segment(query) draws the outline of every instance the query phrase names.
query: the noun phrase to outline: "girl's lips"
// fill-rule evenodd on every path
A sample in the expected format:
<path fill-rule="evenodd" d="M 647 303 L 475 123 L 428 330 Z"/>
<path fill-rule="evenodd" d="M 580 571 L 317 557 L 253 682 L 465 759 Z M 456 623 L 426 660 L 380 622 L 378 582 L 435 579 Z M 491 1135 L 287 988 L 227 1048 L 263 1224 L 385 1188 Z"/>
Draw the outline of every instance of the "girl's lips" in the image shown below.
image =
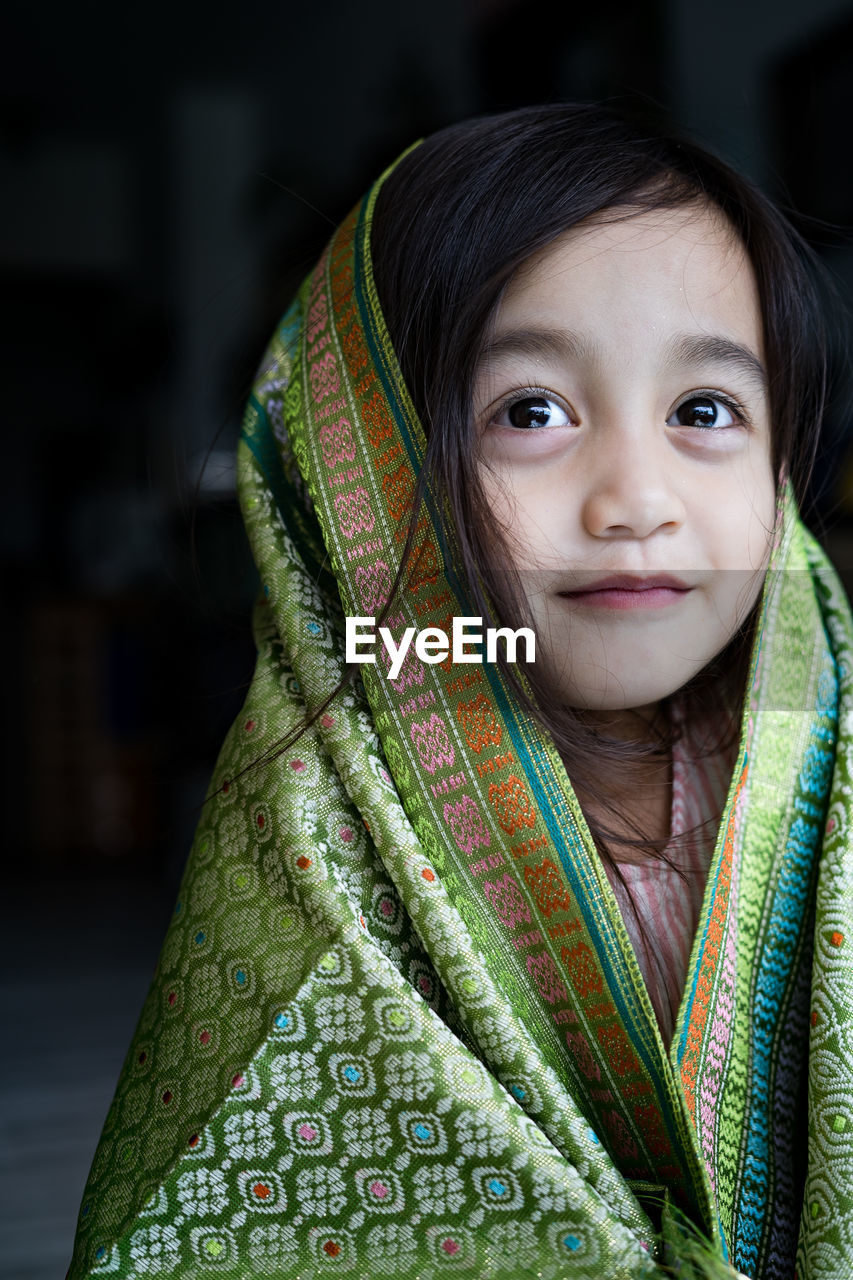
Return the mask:
<path fill-rule="evenodd" d="M 634 578 L 628 575 L 616 575 L 598 581 L 578 590 L 558 592 L 560 597 L 584 606 L 598 609 L 619 610 L 658 609 L 679 603 L 693 588 L 671 575 L 658 575 L 647 578 Z"/>

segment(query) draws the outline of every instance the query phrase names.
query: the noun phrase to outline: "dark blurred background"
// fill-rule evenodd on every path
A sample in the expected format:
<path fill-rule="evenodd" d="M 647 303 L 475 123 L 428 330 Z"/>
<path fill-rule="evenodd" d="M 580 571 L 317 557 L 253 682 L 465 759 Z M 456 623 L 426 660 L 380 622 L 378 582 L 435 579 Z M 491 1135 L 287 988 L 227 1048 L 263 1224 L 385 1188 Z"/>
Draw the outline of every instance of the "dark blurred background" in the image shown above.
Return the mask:
<path fill-rule="evenodd" d="M 418 6 L 390 0 L 237 6 L 7 3 L 0 112 L 3 442 L 0 548 L 5 603 L 0 643 L 6 711 L 2 778 L 5 1077 L 0 1164 L 0 1276 L 38 1280 L 65 1274 L 83 1182 L 156 956 L 216 753 L 252 674 L 249 614 L 256 582 L 234 499 L 232 455 L 245 396 L 267 336 L 332 229 L 380 170 L 413 139 L 468 115 L 551 99 L 614 99 L 636 112 L 686 127 L 797 211 L 848 303 L 853 295 L 853 8 L 838 0 L 716 0 L 601 0 L 585 6 L 510 0 L 437 0 Z M 853 483 L 842 338 L 839 388 L 815 487 L 815 516 L 841 568 L 853 567 Z"/>

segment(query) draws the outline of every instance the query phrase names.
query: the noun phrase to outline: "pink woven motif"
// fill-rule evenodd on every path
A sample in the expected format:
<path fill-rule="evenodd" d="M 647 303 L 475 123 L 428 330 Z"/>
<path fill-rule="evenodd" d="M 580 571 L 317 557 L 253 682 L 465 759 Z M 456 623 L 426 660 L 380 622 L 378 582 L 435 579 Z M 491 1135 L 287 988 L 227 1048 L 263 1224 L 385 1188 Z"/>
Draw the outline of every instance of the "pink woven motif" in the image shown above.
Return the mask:
<path fill-rule="evenodd" d="M 423 685 L 425 676 L 425 667 L 417 656 L 413 644 L 407 651 L 403 659 L 398 676 L 389 682 L 397 694 L 414 685 Z M 385 669 L 386 679 L 391 666 L 392 659 L 384 645 L 377 649 L 377 662 Z"/>
<path fill-rule="evenodd" d="M 322 330 L 326 327 L 327 319 L 327 306 L 325 294 L 321 294 L 309 308 L 306 325 L 306 338 L 309 345 L 313 344 Z"/>
<path fill-rule="evenodd" d="M 500 921 L 508 928 L 515 928 L 518 923 L 531 923 L 530 910 L 511 874 L 507 873 L 500 881 L 494 882 L 487 881 L 484 885 L 485 895 L 491 902 Z"/>
<path fill-rule="evenodd" d="M 414 722 L 410 728 L 410 735 L 423 768 L 432 775 L 444 764 L 449 767 L 453 765 L 455 757 L 454 749 L 449 739 L 445 723 L 439 715 L 434 713 L 425 722 Z"/>
<path fill-rule="evenodd" d="M 311 383 L 312 395 L 315 402 L 319 402 L 329 396 L 338 394 L 340 387 L 340 380 L 335 357 L 333 351 L 327 350 L 321 358 L 311 366 L 309 374 Z"/>
<path fill-rule="evenodd" d="M 541 997 L 551 1004 L 568 998 L 566 987 L 552 958 L 546 951 L 538 955 L 529 955 L 526 962 L 528 971 L 531 975 Z"/>
<path fill-rule="evenodd" d="M 451 831 L 454 841 L 463 852 L 470 855 L 476 847 L 490 845 L 490 834 L 483 822 L 475 801 L 468 795 L 464 795 L 457 803 L 449 802 L 444 805 L 443 816 Z"/>
<path fill-rule="evenodd" d="M 361 533 L 368 533 L 374 528 L 375 516 L 370 507 L 369 495 L 362 486 L 349 493 L 343 492 L 335 496 L 334 503 L 342 531 L 347 538 L 352 538 Z"/>
<path fill-rule="evenodd" d="M 579 1069 L 587 1079 L 601 1080 L 601 1071 L 584 1033 L 580 1031 L 566 1032 L 566 1042 Z"/>
<path fill-rule="evenodd" d="M 387 602 L 392 582 L 391 573 L 387 564 L 383 562 L 377 562 L 369 566 L 357 566 L 355 573 L 355 583 L 361 606 L 362 616 L 375 616 Z M 381 652 L 386 652 L 383 647 Z"/>
<path fill-rule="evenodd" d="M 318 437 L 326 466 L 331 469 L 343 462 L 352 462 L 356 455 L 356 446 L 349 421 L 345 417 L 333 422 L 326 422 L 319 431 Z"/>

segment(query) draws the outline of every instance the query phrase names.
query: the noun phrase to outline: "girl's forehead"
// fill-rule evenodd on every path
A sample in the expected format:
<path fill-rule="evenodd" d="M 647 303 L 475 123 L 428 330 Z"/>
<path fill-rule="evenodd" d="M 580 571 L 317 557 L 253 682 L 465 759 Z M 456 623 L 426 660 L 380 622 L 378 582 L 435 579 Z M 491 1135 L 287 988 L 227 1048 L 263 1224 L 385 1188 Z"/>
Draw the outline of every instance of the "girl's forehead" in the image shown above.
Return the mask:
<path fill-rule="evenodd" d="M 520 266 L 507 287 L 497 317 L 497 326 L 549 312 L 574 312 L 573 327 L 585 323 L 604 323 L 628 312 L 640 318 L 687 323 L 701 329 L 710 324 L 734 328 L 760 342 L 761 321 L 759 297 L 752 264 L 738 236 L 720 211 L 699 202 L 670 209 L 606 211 L 563 233 Z"/>
<path fill-rule="evenodd" d="M 615 206 L 596 213 L 564 231 L 535 253 L 519 268 L 518 275 L 534 273 L 557 254 L 584 260 L 590 255 L 608 251 L 634 253 L 657 248 L 669 243 L 701 246 L 712 252 L 746 256 L 742 243 L 733 226 L 718 207 L 704 200 L 697 200 L 672 207 L 650 208 L 639 206 Z"/>

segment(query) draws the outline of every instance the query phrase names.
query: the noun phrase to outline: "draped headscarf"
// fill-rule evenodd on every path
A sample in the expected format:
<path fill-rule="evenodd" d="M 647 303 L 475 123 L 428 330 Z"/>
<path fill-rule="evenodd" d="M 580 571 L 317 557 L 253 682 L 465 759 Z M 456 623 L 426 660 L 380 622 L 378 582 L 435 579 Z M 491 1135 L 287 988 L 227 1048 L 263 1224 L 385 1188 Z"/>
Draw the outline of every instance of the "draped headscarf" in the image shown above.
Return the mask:
<path fill-rule="evenodd" d="M 380 180 L 335 235 L 272 339 L 247 407 L 238 463 L 239 496 L 262 587 L 254 618 L 258 665 L 245 705 L 224 744 L 166 939 L 85 1189 L 70 1276 L 414 1277 L 644 1277 L 680 1260 L 681 1274 L 791 1277 L 853 1275 L 853 1040 L 850 613 L 841 587 L 789 500 L 783 502 L 750 668 L 740 739 L 671 1046 L 665 1046 L 614 895 L 559 755 L 541 727 L 519 707 L 495 663 L 422 663 L 412 650 L 392 681 L 381 649 L 282 753 L 276 746 L 322 705 L 344 676 L 344 618 L 378 615 L 387 601 L 408 529 L 426 442 L 398 367 L 373 284 L 369 229 Z M 467 607 L 458 553 L 429 492 L 419 511 L 411 556 L 385 625 L 444 628 Z"/>

